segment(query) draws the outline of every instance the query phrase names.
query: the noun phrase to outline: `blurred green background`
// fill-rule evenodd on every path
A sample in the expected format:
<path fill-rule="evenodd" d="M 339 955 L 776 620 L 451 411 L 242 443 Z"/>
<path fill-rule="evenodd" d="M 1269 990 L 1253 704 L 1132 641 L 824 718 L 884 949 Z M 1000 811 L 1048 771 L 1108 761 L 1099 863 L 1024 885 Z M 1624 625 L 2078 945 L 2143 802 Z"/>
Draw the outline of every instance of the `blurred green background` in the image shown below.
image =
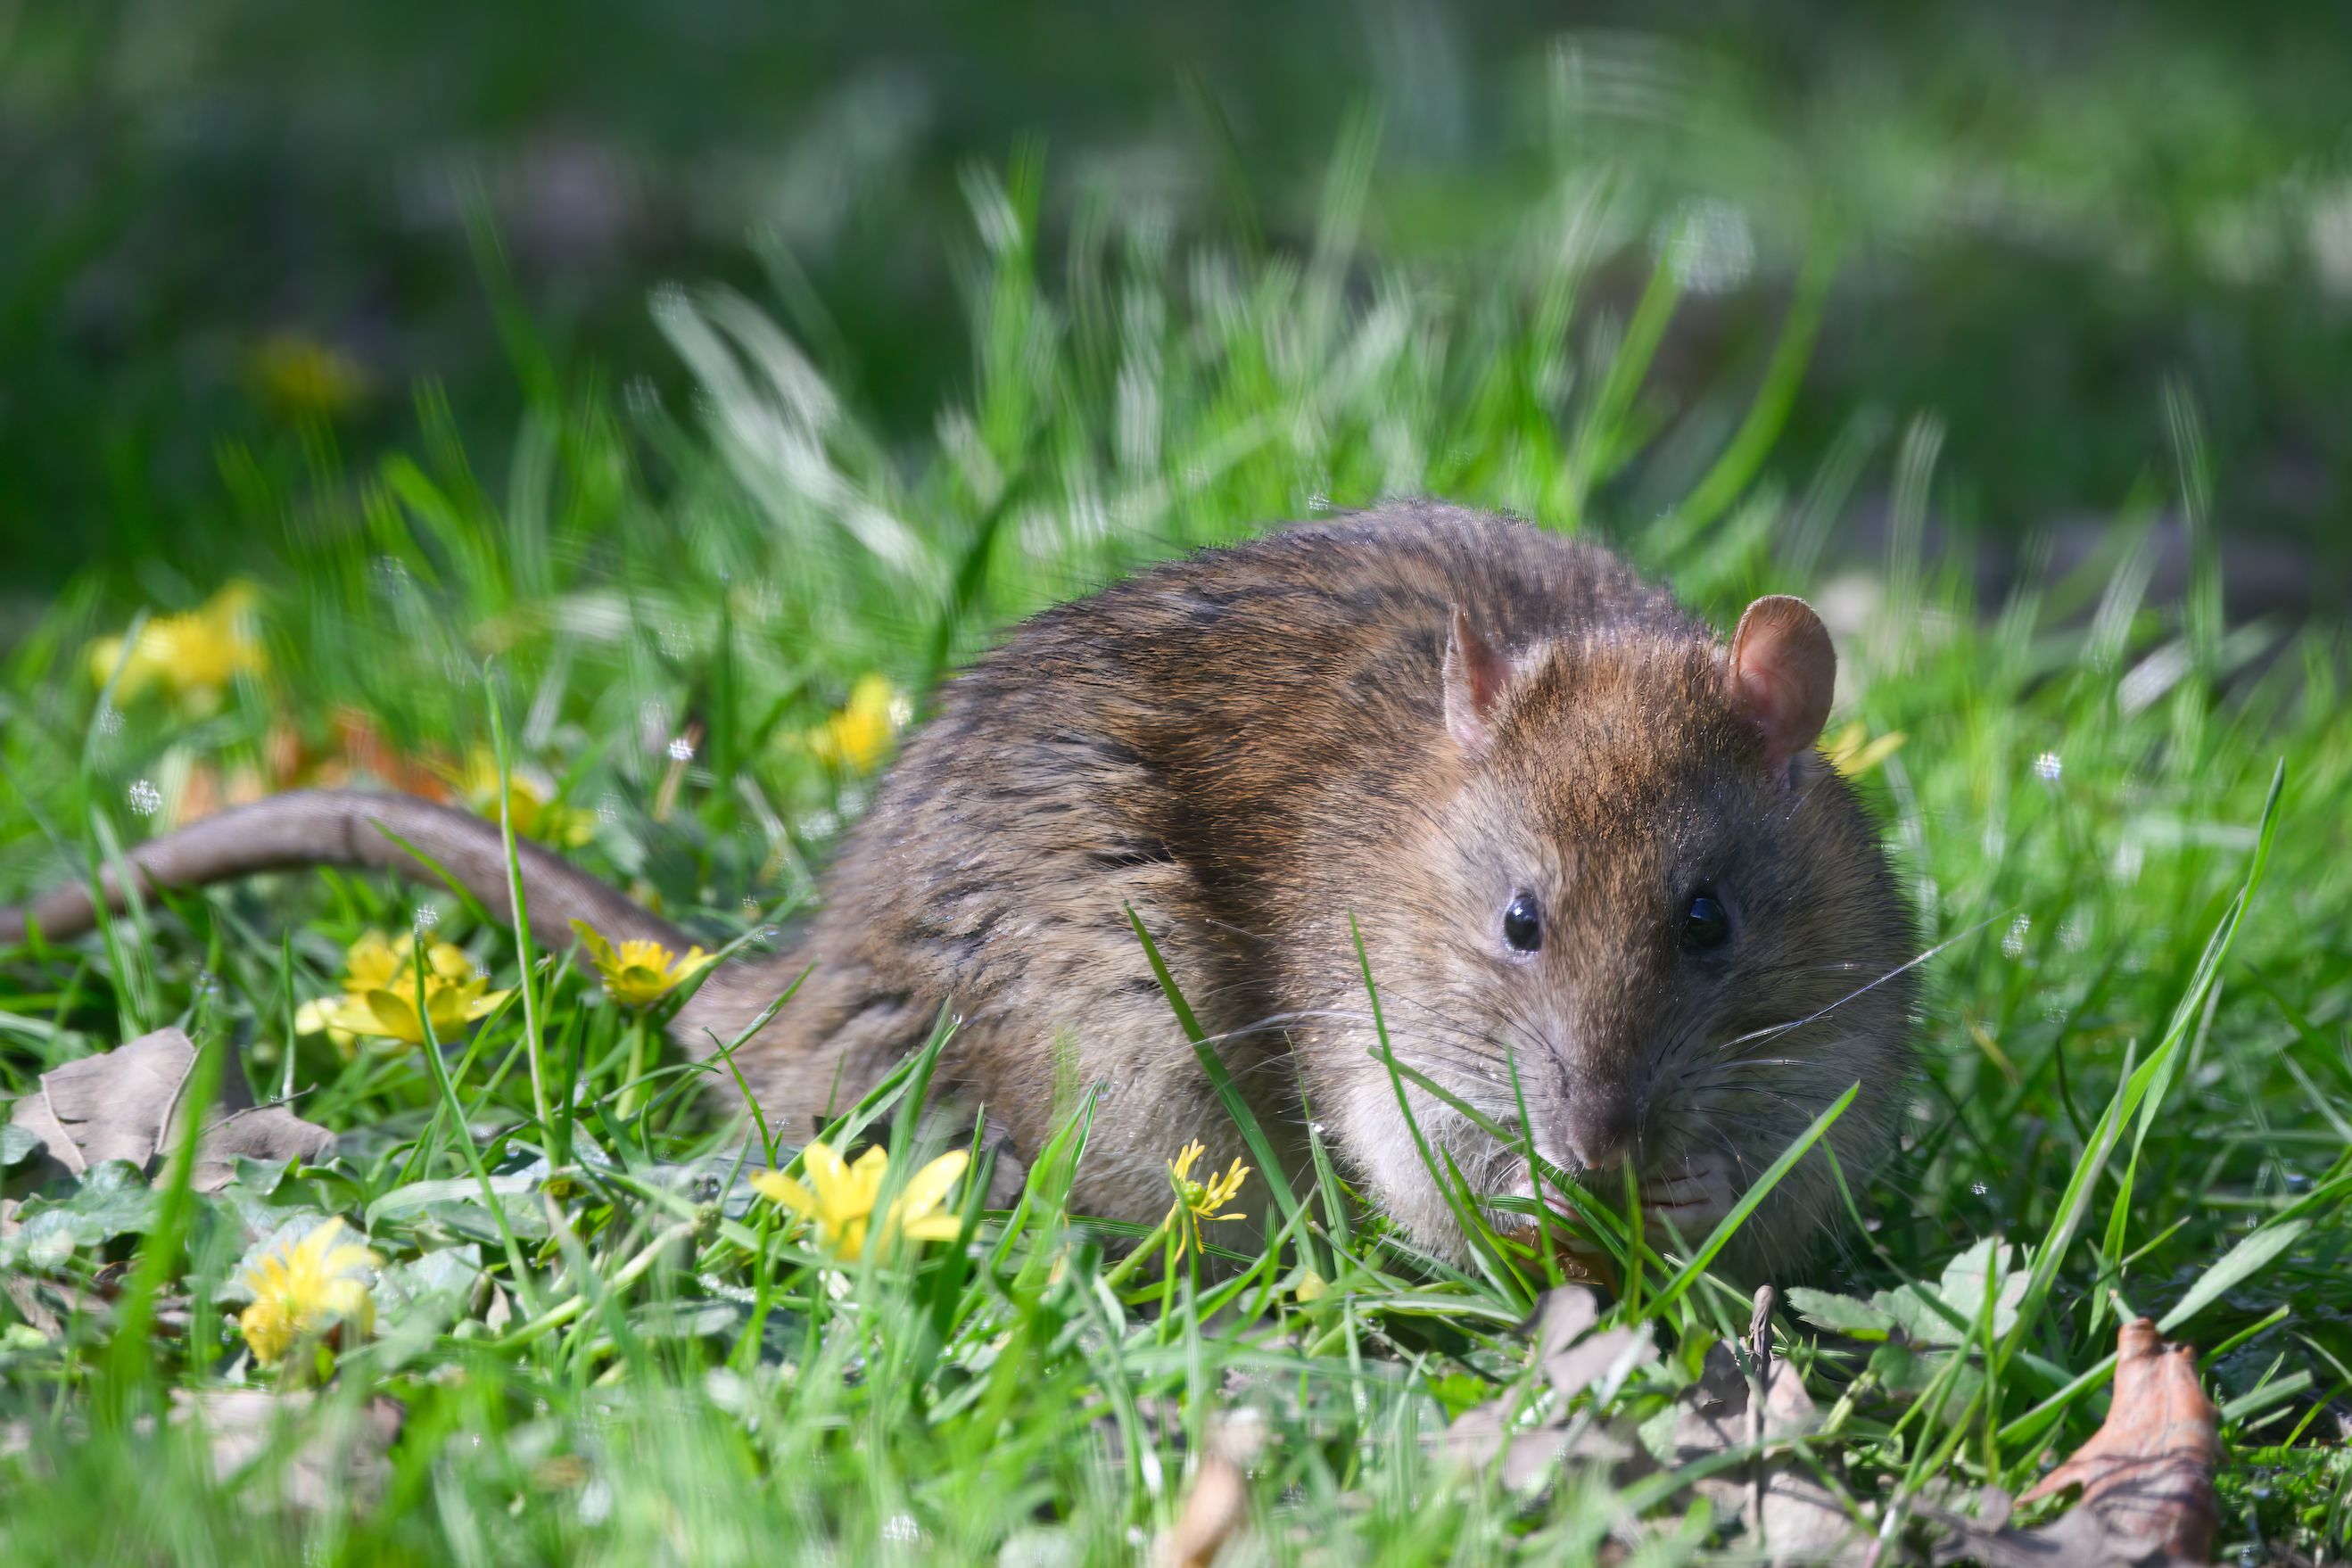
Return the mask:
<path fill-rule="evenodd" d="M 1352 126 L 1378 126 L 1368 248 L 1389 258 L 1475 256 L 1568 175 L 1606 170 L 1634 222 L 1600 302 L 1629 308 L 1661 236 L 1683 236 L 1686 294 L 1657 366 L 1664 388 L 1755 384 L 1806 258 L 1833 253 L 1838 270 L 1805 384 L 1769 468 L 1797 489 L 1843 444 L 1864 462 L 1840 528 L 1855 549 L 1883 531 L 1895 431 L 1924 412 L 1946 429 L 1934 537 L 1979 536 L 1996 574 L 2008 541 L 2074 538 L 2135 504 L 2162 515 L 2179 490 L 2167 389 L 2198 411 L 2236 610 L 2342 601 L 2352 410 L 2352 28 L 2325 6 L 1538 5 L 1372 1 L 788 5 L 741 0 L 369 6 L 271 0 L 82 0 L 0 5 L 0 594 L 21 611 L 86 570 L 131 594 L 218 579 L 263 546 L 234 473 L 334 474 L 333 454 L 415 439 L 415 386 L 436 383 L 490 474 L 533 390 L 691 392 L 646 306 L 664 281 L 728 280 L 783 321 L 874 429 L 913 443 L 971 380 L 974 355 L 957 294 L 975 242 L 965 172 L 1042 153 L 1044 254 L 1057 256 L 1089 189 L 1152 211 L 1172 237 L 1303 248 L 1326 173 Z M 1632 481 L 1608 501 L 1627 516 L 1654 503 Z"/>

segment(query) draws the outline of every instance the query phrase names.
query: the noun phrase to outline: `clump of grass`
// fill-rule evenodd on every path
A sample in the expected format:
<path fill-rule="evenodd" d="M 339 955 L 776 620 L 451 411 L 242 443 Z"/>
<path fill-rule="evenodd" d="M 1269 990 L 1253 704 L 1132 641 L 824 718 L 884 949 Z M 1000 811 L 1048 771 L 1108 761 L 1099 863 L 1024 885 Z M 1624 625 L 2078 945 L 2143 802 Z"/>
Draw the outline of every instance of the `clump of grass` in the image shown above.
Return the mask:
<path fill-rule="evenodd" d="M 710 1114 L 726 1067 L 653 1060 L 642 1019 L 499 917 L 434 891 L 320 872 L 144 903 L 89 942 L 0 957 L 0 1071 L 20 1094 L 48 1067 L 178 1024 L 212 1064 L 343 1135 L 325 1166 L 246 1165 L 216 1197 L 116 1172 L 26 1196 L 7 1236 L 0 1539 L 22 1561 L 1123 1561 L 1171 1518 L 1213 1420 L 1241 1409 L 1261 1423 L 1253 1540 L 1271 1561 L 1572 1560 L 1626 1526 L 1627 1497 L 1580 1473 L 1530 1496 L 1456 1468 L 1429 1440 L 1460 1409 L 1529 1385 L 1518 1329 L 1549 1263 L 1488 1237 L 1469 1271 L 1416 1255 L 1358 1205 L 1320 1144 L 1262 1237 L 1211 1230 L 1223 1269 L 1118 1265 L 1137 1235 L 1067 1210 L 1092 1112 L 1084 1084 L 1009 1211 L 985 1209 L 985 1128 L 943 1136 L 918 1118 L 934 1045 L 827 1131 L 832 1149 L 886 1148 L 877 1214 L 945 1141 L 983 1152 L 946 1203 L 956 1236 L 845 1253 L 755 1191 L 750 1174 L 797 1153 Z M 887 449 L 760 310 L 726 293 L 667 294 L 655 310 L 706 392 L 688 412 L 586 387 L 536 403 L 492 487 L 428 392 L 415 447 L 277 489 L 228 456 L 241 506 L 275 541 L 255 660 L 201 710 L 94 689 L 80 650 L 123 617 L 70 594 L 10 653 L 0 686 L 0 887 L 13 897 L 217 795 L 352 772 L 427 785 L 482 746 L 498 759 L 492 811 L 520 829 L 518 785 L 593 830 L 569 852 L 719 943 L 771 942 L 887 751 L 892 701 L 836 722 L 871 674 L 913 700 L 1009 620 L 1158 555 L 1390 493 L 1431 490 L 1610 537 L 1718 616 L 1766 589 L 1807 590 L 1850 466 L 1787 496 L 1766 458 L 1793 375 L 1696 410 L 1664 407 L 1643 389 L 1675 310 L 1668 273 L 1625 323 L 1577 313 L 1601 186 L 1566 188 L 1505 256 L 1399 269 L 1360 247 L 1369 141 L 1338 160 L 1316 242 L 1301 256 L 1184 252 L 1108 199 L 1088 207 L 1057 265 L 1036 254 L 1037 168 L 973 181 L 972 387 L 918 450 Z M 2341 628 L 2224 627 L 2210 565 L 2178 607 L 2144 602 L 2146 532 L 2121 520 L 2105 563 L 1990 606 L 1916 543 L 1939 443 L 1925 423 L 1902 446 L 1890 557 L 1842 585 L 1849 722 L 1937 957 L 1918 1032 L 1928 1066 L 1903 1154 L 1825 1247 L 1815 1281 L 1856 1298 L 2014 1268 L 2028 1289 L 1967 1333 L 1868 1355 L 1784 1313 L 1782 1348 L 1842 1400 L 1817 1447 L 1870 1499 L 1936 1480 L 2015 1486 L 2095 1425 L 2116 1313 L 2149 1313 L 2212 1351 L 2241 1538 L 2340 1552 L 2352 1538 L 2332 1449 L 2352 1352 L 2336 1301 L 2346 1261 L 2352 736 L 2337 718 Z M 346 1336 L 324 1386 L 224 1471 L 222 1387 L 271 1385 L 236 1337 L 225 1293 L 252 1248 L 295 1220 L 342 1215 L 382 1258 L 374 1337 Z M 512 998 L 425 1048 L 295 1031 L 299 1004 L 342 989 L 347 949 L 369 930 L 448 941 Z M 1673 1348 L 1607 1395 L 1613 1415 L 1666 1411 L 1710 1343 L 1745 1332 L 1747 1298 L 1691 1266 L 1629 1291 L 1622 1313 Z M 2192 419 L 2176 421 L 2186 495 L 2207 505 Z M 398 1439 L 371 1458 L 371 1400 L 404 1408 Z M 1696 1521 L 1658 1547 L 1662 1561 L 1725 1545 Z M 1696 500 L 1635 523 L 1615 503 L 1662 491 Z M 1793 301 L 1784 350 L 1800 360 L 1819 297 Z"/>

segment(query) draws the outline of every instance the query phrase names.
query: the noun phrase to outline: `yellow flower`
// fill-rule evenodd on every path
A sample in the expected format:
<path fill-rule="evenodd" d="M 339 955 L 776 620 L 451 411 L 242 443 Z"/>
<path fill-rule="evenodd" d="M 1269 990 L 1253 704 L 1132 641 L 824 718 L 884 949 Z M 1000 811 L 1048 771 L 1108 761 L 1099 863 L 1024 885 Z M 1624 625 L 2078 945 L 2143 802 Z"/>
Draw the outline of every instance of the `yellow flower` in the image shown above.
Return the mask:
<path fill-rule="evenodd" d="M 895 733 L 911 717 L 911 704 L 884 675 L 868 672 L 855 682 L 847 704 L 805 735 L 806 745 L 820 761 L 840 771 L 861 773 L 870 772 L 883 758 Z"/>
<path fill-rule="evenodd" d="M 681 957 L 658 942 L 634 939 L 623 941 L 617 947 L 583 921 L 574 919 L 571 923 L 589 951 L 608 997 L 624 1007 L 641 1008 L 654 1005 L 716 960 L 694 945 Z"/>
<path fill-rule="evenodd" d="M 247 371 L 255 393 L 280 417 L 290 419 L 307 413 L 332 416 L 357 404 L 370 389 L 366 373 L 352 357 L 330 344 L 300 332 L 277 332 L 258 342 L 247 356 Z"/>
<path fill-rule="evenodd" d="M 1827 753 L 1832 765 L 1847 777 L 1857 777 L 1881 763 L 1903 745 L 1906 739 L 1906 732 L 1896 730 L 1869 740 L 1865 725 L 1858 720 L 1849 723 L 1828 745 Z"/>
<path fill-rule="evenodd" d="M 508 808 L 517 837 L 572 848 L 586 844 L 594 834 L 593 814 L 559 803 L 551 780 L 533 770 L 516 769 L 508 774 Z M 499 816 L 499 777 L 495 755 L 489 748 L 478 746 L 469 752 L 465 768 L 441 770 L 469 810 L 494 821 Z"/>
<path fill-rule="evenodd" d="M 418 1014 L 415 993 L 417 984 L 414 935 L 404 934 L 394 942 L 377 931 L 369 931 L 347 951 L 343 994 L 306 1003 L 297 1015 L 298 1033 L 326 1031 L 339 1048 L 348 1048 L 357 1037 L 384 1037 L 421 1046 L 425 1040 L 425 1017 L 429 1016 L 436 1037 L 446 1042 L 463 1032 L 465 1026 L 492 1012 L 510 993 L 492 990 L 461 951 L 450 943 L 432 943 L 425 953 L 425 1015 Z"/>
<path fill-rule="evenodd" d="M 1191 1179 L 1192 1167 L 1206 1150 L 1197 1140 L 1190 1142 L 1169 1166 L 1170 1181 L 1177 1198 L 1163 1224 L 1176 1238 L 1176 1259 L 1181 1260 L 1189 1250 L 1197 1250 L 1203 1245 L 1199 1228 L 1201 1222 L 1246 1218 L 1241 1212 L 1217 1213 L 1235 1196 L 1252 1169 L 1234 1158 L 1223 1176 L 1203 1183 Z"/>
<path fill-rule="evenodd" d="M 961 1230 L 958 1215 L 941 1210 L 945 1196 L 970 1163 L 968 1152 L 953 1151 L 932 1161 L 914 1175 L 875 1226 L 873 1212 L 887 1176 L 887 1153 L 877 1144 L 849 1165 L 828 1144 L 817 1140 L 805 1147 L 803 1163 L 810 1182 L 807 1186 L 779 1172 L 760 1172 L 751 1177 L 753 1187 L 770 1199 L 814 1223 L 824 1246 L 845 1262 L 859 1261 L 870 1239 L 887 1247 L 892 1240 L 954 1240 Z"/>
<path fill-rule="evenodd" d="M 381 1261 L 361 1244 L 342 1240 L 343 1221 L 331 1216 L 299 1238 L 281 1243 L 239 1276 L 237 1283 L 255 1297 L 238 1319 L 241 1330 L 258 1364 L 275 1366 L 298 1342 L 319 1339 L 339 1324 L 363 1337 L 373 1329 L 373 1305 L 365 1274 Z"/>
<path fill-rule="evenodd" d="M 131 701 L 151 689 L 160 688 L 186 707 L 205 713 L 218 709 L 224 693 L 240 673 L 262 674 L 268 659 L 254 626 L 255 590 L 246 583 L 230 583 L 194 612 L 149 617 L 131 642 L 119 636 L 95 639 L 86 654 L 91 680 L 102 688 L 111 679 L 117 702 Z"/>

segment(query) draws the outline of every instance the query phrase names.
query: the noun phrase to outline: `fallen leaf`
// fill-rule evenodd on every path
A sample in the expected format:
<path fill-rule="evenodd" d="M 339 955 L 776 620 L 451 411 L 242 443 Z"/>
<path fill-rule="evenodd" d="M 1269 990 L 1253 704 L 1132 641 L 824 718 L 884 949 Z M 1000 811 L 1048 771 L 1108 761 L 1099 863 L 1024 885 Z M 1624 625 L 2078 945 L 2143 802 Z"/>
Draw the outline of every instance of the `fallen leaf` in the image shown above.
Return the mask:
<path fill-rule="evenodd" d="M 281 1442 L 291 1442 L 291 1451 L 277 1472 L 277 1496 L 294 1508 L 317 1512 L 341 1506 L 366 1509 L 379 1497 L 391 1470 L 385 1456 L 401 1429 L 405 1412 L 396 1401 L 381 1395 L 356 1405 L 338 1398 L 320 1405 L 309 1391 L 222 1389 L 197 1393 L 173 1389 L 172 1421 L 195 1424 L 207 1439 L 215 1479 L 222 1485 L 239 1480 Z"/>
<path fill-rule="evenodd" d="M 1973 1337 L 1995 1267 L 1994 1242 L 1987 1237 L 1948 1262 L 1932 1294 L 1923 1282 L 1874 1294 L 1870 1307 L 1902 1328 L 1916 1344 L 1956 1346 Z M 2016 1247 L 2001 1247 L 1999 1257 L 2000 1291 L 1993 1304 L 1991 1329 L 1996 1337 L 2007 1334 L 2029 1283 L 2029 1271 L 2020 1264 Z M 1939 1301 L 1951 1315 L 1937 1310 L 1934 1301 Z"/>
<path fill-rule="evenodd" d="M 1547 1483 L 1570 1461 L 1604 1467 L 1619 1485 L 1655 1469 L 1626 1426 L 1614 1422 L 1590 1422 L 1571 1426 L 1554 1422 L 1506 1431 L 1507 1403 L 1499 1399 L 1467 1412 L 1446 1428 L 1443 1445 L 1449 1454 L 1474 1467 L 1483 1467 L 1502 1456 L 1496 1477 L 1512 1492 L 1531 1492 Z"/>
<path fill-rule="evenodd" d="M 184 1097 L 196 1058 L 195 1048 L 183 1030 L 166 1027 L 107 1052 L 65 1064 L 43 1075 L 36 1091 L 14 1102 L 10 1125 L 32 1135 L 62 1170 L 79 1178 L 110 1161 L 124 1161 L 150 1175 L 176 1146 L 183 1129 Z M 281 1105 L 256 1107 L 240 1103 L 241 1077 L 230 1073 L 224 1078 L 222 1100 L 201 1136 L 191 1185 L 201 1194 L 217 1191 L 235 1178 L 236 1157 L 317 1163 L 332 1152 L 334 1134 L 303 1121 Z"/>
<path fill-rule="evenodd" d="M 54 1340 L 63 1333 L 63 1323 L 40 1299 L 35 1280 L 24 1275 L 11 1273 L 0 1277 L 0 1285 L 23 1321 L 47 1338 Z"/>
<path fill-rule="evenodd" d="M 2199 1382 L 2192 1348 L 2164 1342 L 2152 1320 L 2139 1319 L 2119 1331 L 2114 1398 L 2106 1420 L 2090 1440 L 2019 1500 L 2027 1502 L 2081 1486 L 2078 1510 L 2095 1513 L 2115 1533 L 2160 1542 L 2176 1556 L 2201 1560 L 2208 1555 L 2219 1522 L 2212 1477 L 2219 1453 L 2218 1415 Z"/>
<path fill-rule="evenodd" d="M 451 800 L 445 760 L 433 756 L 413 757 L 381 732 L 371 717 L 357 709 L 340 707 L 331 715 L 341 753 L 340 760 L 323 763 L 317 771 L 319 783 L 343 784 L 354 775 L 376 781 L 394 791 L 436 802 Z"/>
<path fill-rule="evenodd" d="M 2080 1488 L 2080 1497 L 2071 1511 L 2047 1525 L 2023 1530 L 2006 1525 L 2006 1508 L 1994 1508 L 1991 1519 L 1969 1519 L 1924 1506 L 1919 1515 L 1953 1531 L 1936 1554 L 1938 1563 L 1972 1560 L 1992 1568 L 2062 1563 L 2087 1568 L 2159 1568 L 2208 1562 L 2219 1520 L 2212 1476 L 2220 1449 L 2217 1411 L 2200 1385 L 2191 1347 L 2165 1342 L 2152 1321 L 2140 1318 L 2119 1330 L 2114 1396 L 2107 1417 L 2097 1433 L 2017 1500 L 2023 1504 Z"/>
<path fill-rule="evenodd" d="M 1742 1506 L 1772 1564 L 1859 1563 L 1872 1540 L 1869 1531 L 1857 1523 L 1836 1495 L 1822 1483 L 1792 1449 L 1781 1447 L 1762 1461 L 1760 1482 Z M 1762 1437 L 1769 1446 L 1810 1433 L 1819 1423 L 1818 1410 L 1795 1367 L 1778 1360 L 1769 1365 L 1762 1407 Z"/>
<path fill-rule="evenodd" d="M 214 1119 L 200 1140 L 191 1185 L 199 1193 L 217 1192 L 237 1177 L 237 1160 L 319 1163 L 332 1153 L 336 1136 L 325 1128 L 305 1121 L 282 1104 L 247 1108 Z"/>
<path fill-rule="evenodd" d="M 494 1283 L 489 1286 L 489 1298 L 482 1318 L 485 1327 L 493 1334 L 503 1332 L 511 1323 L 513 1314 L 509 1295 L 502 1289 Z"/>
<path fill-rule="evenodd" d="M 1764 1398 L 1753 1411 L 1750 1373 L 1727 1344 L 1710 1346 L 1696 1380 L 1658 1417 L 1642 1426 L 1565 1411 L 1569 1398 L 1598 1384 L 1609 1391 L 1633 1369 L 1658 1358 L 1655 1343 L 1645 1331 L 1618 1328 L 1595 1331 L 1600 1304 L 1591 1290 L 1574 1284 L 1546 1292 L 1531 1320 L 1532 1360 L 1560 1396 L 1551 1419 L 1532 1425 L 1517 1420 L 1516 1389 L 1465 1412 L 1447 1426 L 1441 1440 L 1444 1450 L 1466 1463 L 1481 1467 L 1499 1461 L 1498 1479 L 1513 1491 L 1533 1491 L 1571 1461 L 1600 1465 L 1620 1488 L 1664 1468 L 1679 1468 L 1738 1449 L 1767 1448 L 1762 1461 L 1724 1469 L 1694 1484 L 1720 1517 L 1737 1517 L 1777 1565 L 1859 1563 L 1870 1545 L 1870 1535 L 1787 1446 L 1816 1425 L 1818 1414 L 1796 1368 L 1782 1361 L 1761 1366 Z M 1754 1331 L 1758 1344 L 1769 1345 L 1769 1310 L 1760 1304 Z"/>
<path fill-rule="evenodd" d="M 1156 1561 L 1165 1568 L 1207 1568 L 1246 1521 L 1248 1500 L 1246 1468 L 1263 1442 L 1263 1427 L 1254 1412 L 1219 1419 L 1213 1425 L 1189 1491 L 1173 1527 L 1160 1540 Z"/>
<path fill-rule="evenodd" d="M 1563 1413 L 1544 1423 L 1522 1426 L 1514 1415 L 1515 1394 L 1507 1393 L 1462 1413 L 1447 1426 L 1440 1442 L 1446 1452 L 1467 1465 L 1482 1468 L 1501 1458 L 1498 1478 L 1512 1491 L 1533 1489 L 1571 1458 L 1620 1468 L 1645 1460 L 1628 1430 L 1589 1420 L 1570 1421 Z M 1592 1334 L 1600 1314 L 1600 1298 L 1591 1287 L 1572 1282 L 1545 1292 L 1527 1325 L 1532 1341 L 1531 1359 L 1563 1403 L 1604 1379 L 1621 1383 L 1626 1373 L 1658 1356 L 1654 1342 L 1646 1334 L 1621 1328 Z"/>
<path fill-rule="evenodd" d="M 1539 1298 L 1529 1321 L 1535 1356 L 1541 1361 L 1561 1352 L 1590 1331 L 1598 1321 L 1601 1309 L 1598 1294 L 1590 1287 L 1571 1282 L 1549 1290 Z"/>
<path fill-rule="evenodd" d="M 110 1160 L 122 1160 L 143 1168 L 154 1155 L 194 1061 L 194 1048 L 182 1031 L 167 1028 L 135 1039 L 113 1051 L 64 1064 L 41 1077 L 37 1093 L 16 1101 L 11 1121 L 37 1136 L 51 1157 L 76 1177 Z"/>
<path fill-rule="evenodd" d="M 1621 1327 L 1591 1333 L 1599 1314 L 1598 1298 L 1589 1287 L 1570 1283 L 1547 1291 L 1538 1302 L 1535 1319 L 1535 1351 L 1546 1378 L 1564 1401 L 1600 1384 L 1604 1402 L 1633 1370 L 1658 1358 L 1655 1340 L 1647 1331 Z"/>
<path fill-rule="evenodd" d="M 1566 1398 L 1600 1385 L 1604 1399 L 1637 1367 L 1657 1359 L 1658 1350 L 1650 1333 L 1629 1328 L 1617 1328 L 1591 1336 L 1568 1351 L 1546 1360 L 1543 1370 L 1551 1385 Z"/>

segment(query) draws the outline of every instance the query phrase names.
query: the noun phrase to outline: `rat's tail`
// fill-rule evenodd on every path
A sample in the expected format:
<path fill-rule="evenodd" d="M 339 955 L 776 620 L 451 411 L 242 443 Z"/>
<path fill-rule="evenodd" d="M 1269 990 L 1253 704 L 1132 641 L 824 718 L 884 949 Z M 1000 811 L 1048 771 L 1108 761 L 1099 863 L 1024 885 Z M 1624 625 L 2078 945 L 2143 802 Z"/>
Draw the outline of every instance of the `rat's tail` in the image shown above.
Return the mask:
<path fill-rule="evenodd" d="M 338 791 L 304 791 L 283 795 L 201 819 L 178 832 L 138 845 L 122 857 L 142 889 L 191 888 L 263 871 L 325 865 L 395 868 L 431 885 L 444 873 L 497 915 L 510 910 L 506 860 L 499 825 L 468 813 L 405 795 Z M 568 921 L 578 917 L 612 940 L 645 939 L 682 950 L 688 940 L 676 927 L 632 903 L 622 894 L 536 845 L 517 841 L 517 855 L 527 910 L 543 945 L 569 942 Z M 34 921 L 47 938 L 67 938 L 91 928 L 97 917 L 90 888 L 80 883 L 54 888 L 22 907 L 0 908 L 0 946 L 22 942 Z M 120 911 L 124 902 L 115 867 L 106 866 L 99 879 L 108 909 Z"/>

